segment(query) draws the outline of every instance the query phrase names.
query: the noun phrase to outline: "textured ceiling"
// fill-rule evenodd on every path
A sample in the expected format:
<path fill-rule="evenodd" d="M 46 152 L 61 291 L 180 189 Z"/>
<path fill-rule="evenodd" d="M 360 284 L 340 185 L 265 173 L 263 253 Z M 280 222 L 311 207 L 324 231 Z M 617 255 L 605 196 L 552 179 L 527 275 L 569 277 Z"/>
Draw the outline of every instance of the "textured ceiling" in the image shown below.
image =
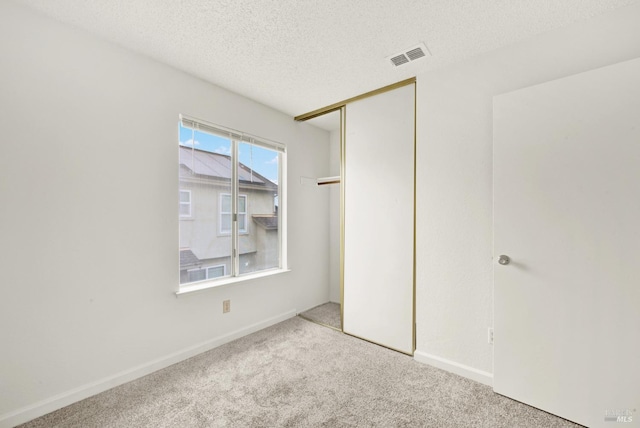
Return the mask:
<path fill-rule="evenodd" d="M 84 29 L 99 36 L 294 116 L 499 47 L 633 3 L 637 0 L 254 0 L 15 0 L 56 19 Z M 395 68 L 384 58 L 424 41 L 431 53 L 429 57 Z"/>

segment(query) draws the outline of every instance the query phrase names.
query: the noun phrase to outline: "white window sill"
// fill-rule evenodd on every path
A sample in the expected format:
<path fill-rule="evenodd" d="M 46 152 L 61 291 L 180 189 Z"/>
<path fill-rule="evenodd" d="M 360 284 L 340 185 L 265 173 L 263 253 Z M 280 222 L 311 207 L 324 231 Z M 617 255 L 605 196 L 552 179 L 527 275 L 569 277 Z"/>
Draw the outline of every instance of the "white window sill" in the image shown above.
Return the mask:
<path fill-rule="evenodd" d="M 178 296 L 206 290 L 226 285 L 242 282 L 289 272 L 289 269 L 273 269 L 249 274 L 236 277 L 232 277 L 216 280 L 217 279 L 199 282 L 193 285 L 188 285 L 180 286 L 179 290 L 175 294 Z"/>

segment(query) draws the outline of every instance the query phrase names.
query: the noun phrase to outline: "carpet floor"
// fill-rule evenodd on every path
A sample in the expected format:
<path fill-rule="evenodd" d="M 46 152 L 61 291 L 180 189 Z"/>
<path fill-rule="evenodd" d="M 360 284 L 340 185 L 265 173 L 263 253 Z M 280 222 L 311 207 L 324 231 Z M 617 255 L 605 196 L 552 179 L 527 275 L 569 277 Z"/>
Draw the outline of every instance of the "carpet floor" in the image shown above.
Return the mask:
<path fill-rule="evenodd" d="M 383 348 L 307 321 L 298 316 L 283 322 L 128 383 L 86 399 L 22 425 L 29 428 L 48 427 L 307 427 L 578 427 L 573 423 L 496 394 L 487 386 L 414 361 L 411 357 Z"/>
<path fill-rule="evenodd" d="M 327 302 L 329 303 L 322 304 L 300 314 L 303 318 L 341 330 L 340 309 L 340 304 L 332 302 Z"/>

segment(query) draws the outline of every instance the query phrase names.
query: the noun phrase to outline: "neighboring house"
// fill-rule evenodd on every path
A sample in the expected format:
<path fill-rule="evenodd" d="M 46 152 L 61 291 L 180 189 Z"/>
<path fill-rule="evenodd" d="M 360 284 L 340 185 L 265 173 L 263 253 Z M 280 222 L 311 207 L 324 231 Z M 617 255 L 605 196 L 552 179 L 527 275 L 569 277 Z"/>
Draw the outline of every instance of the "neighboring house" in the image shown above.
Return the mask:
<path fill-rule="evenodd" d="M 231 203 L 231 183 L 232 165 L 230 156 L 183 146 L 179 146 L 180 202 L 180 284 L 231 275 L 231 254 L 232 250 L 231 231 L 232 222 Z M 238 212 L 240 273 L 279 267 L 277 200 L 278 185 L 241 163 L 238 166 L 239 189 Z"/>

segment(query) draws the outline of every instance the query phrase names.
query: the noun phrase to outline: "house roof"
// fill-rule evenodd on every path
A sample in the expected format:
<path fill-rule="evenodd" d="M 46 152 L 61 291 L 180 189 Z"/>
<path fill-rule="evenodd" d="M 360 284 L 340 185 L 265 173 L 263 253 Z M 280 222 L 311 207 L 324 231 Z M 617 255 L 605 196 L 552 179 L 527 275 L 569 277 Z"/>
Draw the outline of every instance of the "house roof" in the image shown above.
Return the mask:
<path fill-rule="evenodd" d="M 181 268 L 198 264 L 200 261 L 196 255 L 189 249 L 181 249 L 180 252 L 180 264 Z"/>
<path fill-rule="evenodd" d="M 232 164 L 230 156 L 179 145 L 179 161 L 181 166 L 180 171 L 180 176 L 195 175 L 204 178 L 211 178 L 227 180 L 231 180 L 232 168 Z M 250 184 L 256 186 L 262 186 L 269 189 L 277 189 L 277 185 L 265 177 L 240 162 L 238 170 L 238 177 L 241 184 Z"/>
<path fill-rule="evenodd" d="M 252 215 L 252 220 L 262 227 L 267 230 L 278 230 L 278 215 Z"/>

